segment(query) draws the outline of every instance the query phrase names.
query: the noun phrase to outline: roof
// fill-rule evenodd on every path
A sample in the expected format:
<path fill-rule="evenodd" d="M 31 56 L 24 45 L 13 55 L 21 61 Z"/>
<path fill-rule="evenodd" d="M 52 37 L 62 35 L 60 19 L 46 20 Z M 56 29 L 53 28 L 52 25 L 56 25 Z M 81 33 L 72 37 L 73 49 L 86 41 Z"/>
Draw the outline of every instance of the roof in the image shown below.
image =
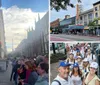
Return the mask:
<path fill-rule="evenodd" d="M 87 14 L 85 13 L 93 12 L 93 8 L 88 10 L 87 10 L 81 13 L 80 15 Z"/>
<path fill-rule="evenodd" d="M 92 5 L 95 5 L 100 4 L 100 1 L 97 2 Z"/>
<path fill-rule="evenodd" d="M 75 18 L 76 16 L 72 17 L 71 17 L 67 19 L 64 18 L 64 19 L 59 22 L 61 22 L 65 20 L 67 20 Z"/>
<path fill-rule="evenodd" d="M 49 23 L 51 24 L 55 22 L 60 21 L 59 17 L 58 19 L 55 20 Z"/>

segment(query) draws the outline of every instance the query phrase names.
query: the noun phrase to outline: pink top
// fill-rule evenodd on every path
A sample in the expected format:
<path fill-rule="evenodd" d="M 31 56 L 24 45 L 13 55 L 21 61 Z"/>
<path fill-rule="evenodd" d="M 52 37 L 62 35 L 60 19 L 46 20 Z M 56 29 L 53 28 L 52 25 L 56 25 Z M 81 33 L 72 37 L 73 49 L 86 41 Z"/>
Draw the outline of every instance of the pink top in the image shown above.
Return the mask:
<path fill-rule="evenodd" d="M 25 81 L 27 84 L 28 80 L 28 79 L 32 71 L 28 69 L 27 71 L 26 69 L 26 76 Z"/>

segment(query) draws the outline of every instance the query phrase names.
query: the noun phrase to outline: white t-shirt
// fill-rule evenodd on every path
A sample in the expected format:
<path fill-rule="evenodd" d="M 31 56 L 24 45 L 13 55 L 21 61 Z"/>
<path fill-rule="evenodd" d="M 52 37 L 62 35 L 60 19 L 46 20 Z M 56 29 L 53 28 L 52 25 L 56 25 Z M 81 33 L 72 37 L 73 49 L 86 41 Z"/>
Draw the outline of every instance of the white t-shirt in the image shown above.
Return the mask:
<path fill-rule="evenodd" d="M 77 51 L 73 51 L 72 54 L 73 52 L 75 58 Z"/>
<path fill-rule="evenodd" d="M 61 84 L 62 85 L 74 85 L 71 78 L 68 76 L 68 80 L 66 80 L 62 78 L 58 75 L 57 76 L 54 80 L 58 80 Z M 58 85 L 60 84 L 56 81 L 53 81 L 51 85 Z"/>
<path fill-rule="evenodd" d="M 90 64 L 91 63 L 95 60 L 96 60 L 96 56 L 94 54 L 90 54 L 91 55 L 87 55 L 87 60 L 88 58 Z M 93 59 L 92 60 L 92 55 L 93 55 Z"/>
<path fill-rule="evenodd" d="M 82 47 L 80 52 L 82 56 L 83 59 L 84 57 L 84 47 Z"/>
<path fill-rule="evenodd" d="M 71 78 L 74 84 L 75 85 L 82 85 L 82 82 L 81 77 L 72 75 Z"/>

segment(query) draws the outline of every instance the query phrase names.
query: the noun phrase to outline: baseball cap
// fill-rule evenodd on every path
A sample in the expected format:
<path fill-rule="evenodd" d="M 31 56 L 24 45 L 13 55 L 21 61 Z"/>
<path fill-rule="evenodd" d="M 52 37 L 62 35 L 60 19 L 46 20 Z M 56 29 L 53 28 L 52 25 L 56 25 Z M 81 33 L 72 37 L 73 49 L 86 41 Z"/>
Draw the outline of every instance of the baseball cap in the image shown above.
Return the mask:
<path fill-rule="evenodd" d="M 81 56 L 77 56 L 77 58 L 83 58 Z"/>
<path fill-rule="evenodd" d="M 88 58 L 84 58 L 83 62 L 88 62 L 89 61 Z"/>
<path fill-rule="evenodd" d="M 98 63 L 96 62 L 92 62 L 90 65 L 90 67 L 97 69 L 98 67 Z"/>
<path fill-rule="evenodd" d="M 74 67 L 79 67 L 78 63 L 74 63 L 73 66 Z"/>
<path fill-rule="evenodd" d="M 69 63 L 65 61 L 61 61 L 59 64 L 59 67 L 71 66 L 70 65 Z"/>
<path fill-rule="evenodd" d="M 80 50 L 77 50 L 77 52 L 80 52 Z"/>

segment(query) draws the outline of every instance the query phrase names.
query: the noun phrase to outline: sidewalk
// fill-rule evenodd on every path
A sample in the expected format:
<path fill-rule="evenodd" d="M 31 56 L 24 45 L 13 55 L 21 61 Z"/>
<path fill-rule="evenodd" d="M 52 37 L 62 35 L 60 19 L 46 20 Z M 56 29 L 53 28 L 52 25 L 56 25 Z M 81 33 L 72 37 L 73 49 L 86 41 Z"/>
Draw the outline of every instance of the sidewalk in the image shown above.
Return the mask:
<path fill-rule="evenodd" d="M 57 70 L 58 68 L 59 62 L 57 62 L 52 64 L 51 63 L 50 70 L 50 83 L 52 83 L 53 79 L 57 76 L 58 72 Z"/>
<path fill-rule="evenodd" d="M 89 37 L 100 38 L 100 36 L 94 35 L 81 35 L 75 34 L 77 35 L 73 34 L 68 34 L 71 35 L 78 36 L 82 36 Z M 66 35 L 68 35 L 67 33 Z"/>
<path fill-rule="evenodd" d="M 11 82 L 10 81 L 10 77 L 12 68 L 10 63 L 8 66 L 8 67 L 7 71 L 3 72 L 0 72 L 0 85 L 15 85 Z"/>

